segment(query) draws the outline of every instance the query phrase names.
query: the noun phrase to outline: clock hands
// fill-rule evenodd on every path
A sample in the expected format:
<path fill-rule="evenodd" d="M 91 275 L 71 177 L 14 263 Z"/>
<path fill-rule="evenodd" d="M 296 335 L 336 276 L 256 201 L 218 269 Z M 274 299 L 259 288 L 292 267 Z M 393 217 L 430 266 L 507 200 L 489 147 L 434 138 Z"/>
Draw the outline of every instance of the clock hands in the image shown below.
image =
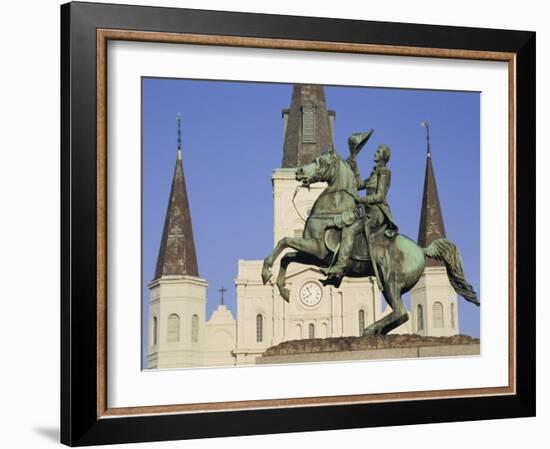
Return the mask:
<path fill-rule="evenodd" d="M 322 291 L 320 289 L 316 284 L 312 283 L 307 283 L 302 286 L 300 293 L 300 298 L 305 305 L 311 306 L 315 305 L 319 302 L 322 295 Z"/>

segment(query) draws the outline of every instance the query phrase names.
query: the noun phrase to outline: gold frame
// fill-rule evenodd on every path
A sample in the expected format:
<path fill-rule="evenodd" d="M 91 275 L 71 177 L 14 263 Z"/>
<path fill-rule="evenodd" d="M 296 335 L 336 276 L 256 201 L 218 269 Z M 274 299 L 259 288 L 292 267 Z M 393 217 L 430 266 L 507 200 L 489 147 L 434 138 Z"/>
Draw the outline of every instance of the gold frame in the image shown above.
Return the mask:
<path fill-rule="evenodd" d="M 97 29 L 97 219 L 97 418 L 103 418 L 141 415 L 208 412 L 233 410 L 336 405 L 412 400 L 491 396 L 516 394 L 516 256 L 514 250 L 516 243 L 516 159 L 517 155 L 515 131 L 516 127 L 516 53 L 363 44 L 237 37 L 230 36 L 170 33 L 162 32 L 129 31 L 114 29 Z M 509 109 L 508 113 L 509 151 L 509 242 L 509 337 L 508 386 L 496 387 L 353 395 L 222 402 L 212 403 L 167 405 L 111 408 L 107 408 L 107 299 L 106 292 L 107 270 L 107 83 L 107 44 L 109 40 L 224 46 L 369 54 L 437 58 L 463 59 L 507 62 L 509 77 Z"/>

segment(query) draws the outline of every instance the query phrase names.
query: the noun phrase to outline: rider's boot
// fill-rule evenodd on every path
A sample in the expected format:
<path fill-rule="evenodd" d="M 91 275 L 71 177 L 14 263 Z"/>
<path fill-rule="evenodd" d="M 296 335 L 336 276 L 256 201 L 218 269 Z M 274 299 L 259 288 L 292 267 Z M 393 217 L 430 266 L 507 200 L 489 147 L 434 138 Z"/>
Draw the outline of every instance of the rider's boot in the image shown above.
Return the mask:
<path fill-rule="evenodd" d="M 339 250 L 337 262 L 331 267 L 327 269 L 322 269 L 322 272 L 329 278 L 333 277 L 337 279 L 341 279 L 344 275 L 350 258 L 353 247 L 354 239 L 354 232 L 351 226 L 350 226 L 343 229 L 342 233 L 342 237 Z"/>
<path fill-rule="evenodd" d="M 334 286 L 335 288 L 339 288 L 342 282 L 343 278 L 344 277 L 336 277 L 332 276 L 327 278 L 319 280 L 322 285 L 325 286 Z"/>

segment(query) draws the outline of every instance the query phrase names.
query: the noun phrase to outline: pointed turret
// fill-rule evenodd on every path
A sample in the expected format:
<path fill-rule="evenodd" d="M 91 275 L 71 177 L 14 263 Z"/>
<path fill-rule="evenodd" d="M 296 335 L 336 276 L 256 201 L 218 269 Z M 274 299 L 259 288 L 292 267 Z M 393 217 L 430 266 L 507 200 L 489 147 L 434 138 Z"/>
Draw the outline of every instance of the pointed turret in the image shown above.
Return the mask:
<path fill-rule="evenodd" d="M 426 128 L 427 144 L 426 167 L 419 229 L 418 240 L 419 247 L 427 247 L 435 240 L 439 238 L 445 238 L 446 236 L 442 212 L 437 189 L 434 171 L 432 163 L 432 157 L 429 138 L 429 125 L 427 121 L 421 123 Z M 444 264 L 431 258 L 426 258 L 426 266 L 439 266 Z"/>
<path fill-rule="evenodd" d="M 154 279 L 164 276 L 180 276 L 185 275 L 199 277 L 198 267 L 193 234 L 189 204 L 181 156 L 181 118 L 179 113 L 177 117 L 178 141 L 178 148 L 169 200 L 157 262 Z"/>
<path fill-rule="evenodd" d="M 333 145 L 333 123 L 335 116 L 334 111 L 327 110 L 325 95 L 323 86 L 313 85 L 294 85 L 292 95 L 290 108 L 283 110 L 282 114 L 285 125 L 285 133 L 282 168 L 293 168 L 312 162 L 315 158 L 324 153 Z"/>

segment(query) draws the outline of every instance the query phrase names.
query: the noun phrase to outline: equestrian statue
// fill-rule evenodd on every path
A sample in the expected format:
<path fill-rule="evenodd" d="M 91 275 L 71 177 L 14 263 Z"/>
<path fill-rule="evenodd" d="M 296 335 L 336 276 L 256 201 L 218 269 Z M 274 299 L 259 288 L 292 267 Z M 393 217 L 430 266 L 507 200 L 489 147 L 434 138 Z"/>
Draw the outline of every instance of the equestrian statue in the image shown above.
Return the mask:
<path fill-rule="evenodd" d="M 362 181 L 355 158 L 373 134 L 373 129 L 367 132 L 352 134 L 348 141 L 350 156 L 344 161 L 332 147 L 311 163 L 298 168 L 295 175 L 302 187 L 308 187 L 313 183 L 326 182 L 327 186 L 314 203 L 306 222 L 302 237 L 284 237 L 277 244 L 269 256 L 264 259 L 262 270 L 262 280 L 265 285 L 272 278 L 272 268 L 275 261 L 287 247 L 295 250 L 284 254 L 281 259 L 276 284 L 282 297 L 288 302 L 291 294 L 285 286 L 287 267 L 292 262 L 315 266 L 327 277 L 320 282 L 338 288 L 344 277 L 374 277 L 392 312 L 365 328 L 364 335 L 384 335 L 407 321 L 410 317 L 401 297 L 415 286 L 424 271 L 426 257 L 444 262 L 450 283 L 456 292 L 467 301 L 479 306 L 477 295 L 465 278 L 459 250 L 451 241 L 441 238 L 434 241 L 426 248 L 421 248 L 411 239 L 399 233 L 386 199 L 391 181 L 391 172 L 388 165 L 391 155 L 390 147 L 380 144 L 374 156 L 375 165 L 368 179 Z M 366 190 L 366 196 L 359 196 L 359 190 Z"/>

